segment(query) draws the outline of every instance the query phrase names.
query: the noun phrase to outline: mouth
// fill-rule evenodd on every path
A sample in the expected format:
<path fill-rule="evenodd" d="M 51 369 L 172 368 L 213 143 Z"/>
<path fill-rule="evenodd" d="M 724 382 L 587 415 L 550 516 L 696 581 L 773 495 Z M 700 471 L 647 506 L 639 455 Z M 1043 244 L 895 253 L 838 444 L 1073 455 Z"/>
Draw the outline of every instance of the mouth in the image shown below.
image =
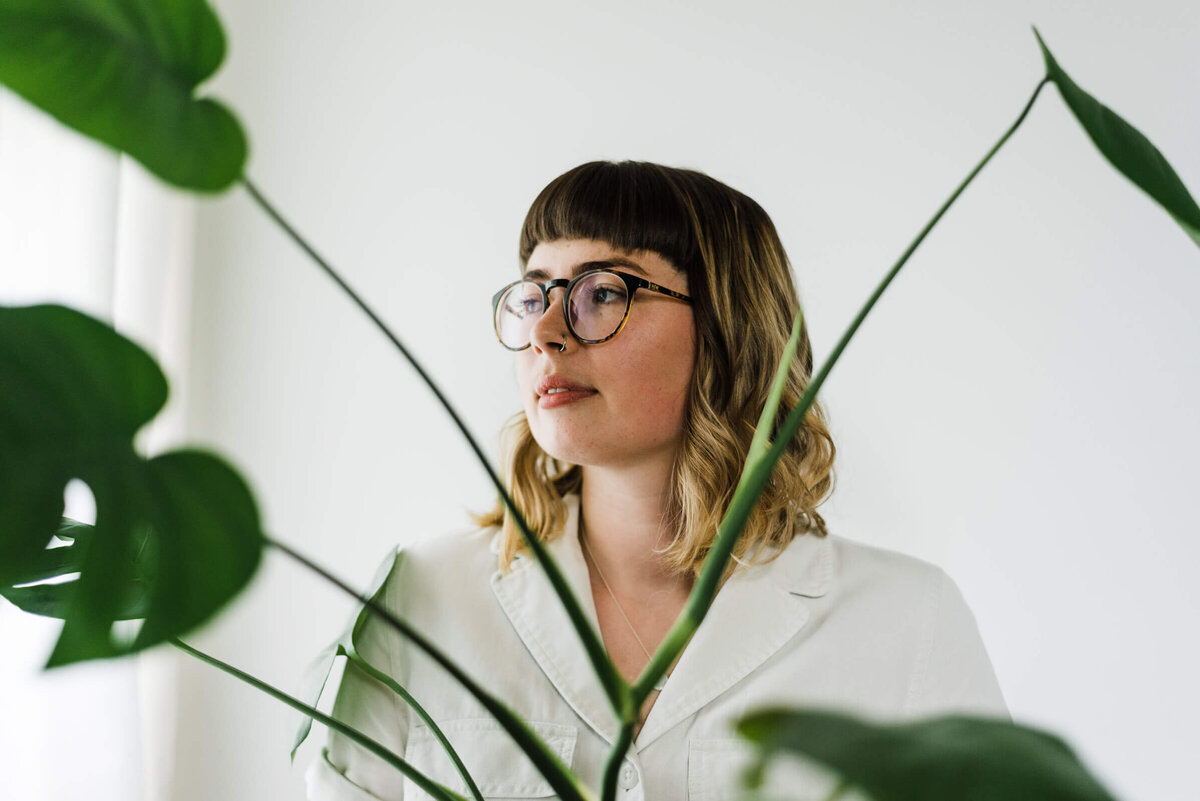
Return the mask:
<path fill-rule="evenodd" d="M 541 378 L 536 387 L 537 401 L 539 408 L 546 409 L 561 406 L 580 401 L 598 394 L 596 390 L 571 379 L 566 378 L 560 375 L 552 375 Z"/>

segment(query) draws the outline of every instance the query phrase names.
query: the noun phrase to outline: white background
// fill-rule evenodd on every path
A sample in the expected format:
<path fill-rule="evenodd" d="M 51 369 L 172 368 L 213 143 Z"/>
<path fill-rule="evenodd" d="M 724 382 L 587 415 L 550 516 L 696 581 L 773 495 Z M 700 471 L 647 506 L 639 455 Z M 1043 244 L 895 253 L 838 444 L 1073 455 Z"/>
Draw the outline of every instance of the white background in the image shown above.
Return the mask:
<path fill-rule="evenodd" d="M 510 356 L 492 341 L 489 295 L 516 274 L 516 237 L 527 206 L 547 181 L 584 160 L 633 158 L 701 169 L 756 198 L 774 218 L 794 263 L 818 358 L 823 358 L 883 274 L 949 192 L 1013 121 L 1044 71 L 1031 22 L 1075 80 L 1147 134 L 1200 196 L 1200 11 L 1190 2 L 949 3 L 578 3 L 217 2 L 229 34 L 230 57 L 210 90 L 231 103 L 253 138 L 248 174 L 410 344 L 493 455 L 497 426 L 518 407 Z M 1199 599 L 1192 573 L 1200 558 L 1194 502 L 1200 435 L 1193 399 L 1200 393 L 1200 251 L 1165 214 L 1102 161 L 1050 86 L 1025 124 L 912 259 L 844 355 L 822 394 L 838 449 L 836 495 L 823 511 L 832 532 L 937 561 L 956 578 L 975 612 L 1015 718 L 1063 734 L 1120 798 L 1195 799 Z M 268 530 L 362 584 L 391 545 L 469 525 L 465 510 L 489 507 L 492 493 L 469 452 L 410 368 L 240 190 L 199 203 L 185 403 L 187 440 L 227 453 L 255 486 Z M 290 769 L 291 720 L 285 708 L 203 665 L 180 660 L 171 801 L 300 797 L 302 765 L 316 753 L 314 740 Z M 350 605 L 299 568 L 272 554 L 247 594 L 193 642 L 292 691 L 307 661 L 342 626 Z"/>

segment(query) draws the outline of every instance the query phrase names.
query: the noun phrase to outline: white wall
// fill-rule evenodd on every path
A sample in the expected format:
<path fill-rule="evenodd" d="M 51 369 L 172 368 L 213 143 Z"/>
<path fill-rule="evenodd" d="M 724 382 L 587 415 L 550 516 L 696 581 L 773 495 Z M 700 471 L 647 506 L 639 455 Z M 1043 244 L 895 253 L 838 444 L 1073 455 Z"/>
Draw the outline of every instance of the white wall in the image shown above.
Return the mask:
<path fill-rule="evenodd" d="M 398 329 L 492 449 L 496 427 L 517 405 L 509 358 L 492 340 L 487 313 L 491 291 L 515 274 L 518 224 L 538 189 L 562 171 L 588 158 L 645 159 L 702 169 L 757 198 L 773 216 L 794 260 L 818 354 L 826 353 L 874 285 L 944 197 L 1014 119 L 1043 72 L 1029 23 L 1036 23 L 1068 72 L 1150 136 L 1200 195 L 1200 13 L 1193 2 L 1015 2 L 992 4 L 575 3 L 222 2 L 232 53 L 212 90 L 231 101 L 252 133 L 251 176 Z M 920 250 L 843 357 L 824 393 L 839 450 L 839 486 L 826 516 L 834 532 L 926 557 L 948 568 L 974 607 L 1014 715 L 1064 734 L 1123 798 L 1194 799 L 1200 599 L 1188 574 L 1200 557 L 1192 495 L 1200 437 L 1192 400 L 1200 390 L 1200 252 L 1170 219 L 1100 160 L 1051 88 L 1020 132 Z M 467 525 L 463 509 L 488 506 L 490 491 L 467 451 L 410 369 L 240 191 L 201 204 L 192 333 L 189 435 L 232 456 L 255 484 L 270 531 L 362 583 L 391 544 Z M 289 770 L 290 720 L 283 708 L 205 667 L 184 662 L 174 801 L 300 797 L 302 766 Z M 239 605 L 194 641 L 216 654 L 294 690 L 306 661 L 342 623 L 350 606 L 295 566 L 273 557 Z"/>

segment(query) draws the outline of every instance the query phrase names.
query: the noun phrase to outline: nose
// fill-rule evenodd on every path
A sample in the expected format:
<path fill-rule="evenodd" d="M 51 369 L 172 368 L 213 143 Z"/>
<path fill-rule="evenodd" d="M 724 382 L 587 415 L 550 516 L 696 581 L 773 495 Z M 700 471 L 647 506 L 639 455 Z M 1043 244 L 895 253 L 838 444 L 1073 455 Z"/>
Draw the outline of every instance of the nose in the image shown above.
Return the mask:
<path fill-rule="evenodd" d="M 564 305 L 565 295 L 554 295 L 556 289 L 565 294 L 565 288 L 561 286 L 547 287 L 547 308 L 530 329 L 530 342 L 535 351 L 541 352 L 547 349 L 557 352 L 565 348 L 564 343 L 571 339 L 564 315 Z"/>

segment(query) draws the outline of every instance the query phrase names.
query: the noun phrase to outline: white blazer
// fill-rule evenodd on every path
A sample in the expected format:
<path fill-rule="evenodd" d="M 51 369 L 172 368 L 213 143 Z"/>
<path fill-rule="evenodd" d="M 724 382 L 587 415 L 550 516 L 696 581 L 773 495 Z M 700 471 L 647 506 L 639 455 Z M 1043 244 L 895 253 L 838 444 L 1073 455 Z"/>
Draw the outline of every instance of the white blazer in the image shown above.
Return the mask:
<path fill-rule="evenodd" d="M 769 705 L 824 707 L 882 719 L 902 719 L 957 711 L 1008 718 L 1004 702 L 974 619 L 955 584 L 942 570 L 917 559 L 839 538 L 797 537 L 774 562 L 737 570 L 723 587 L 652 708 L 619 775 L 622 801 L 717 801 L 738 797 L 740 772 L 752 753 L 731 727 L 745 713 Z M 397 552 L 381 597 L 390 609 L 429 636 L 470 675 L 521 715 L 583 780 L 598 791 L 606 757 L 618 724 L 579 639 L 534 557 L 519 555 L 507 576 L 498 572 L 496 532 L 477 531 L 425 541 Z M 488 799 L 552 798 L 553 791 L 489 714 L 435 663 L 373 617 L 361 633 L 359 653 L 410 691 L 442 727 Z M 348 666 L 339 689 L 334 714 L 374 737 L 439 782 L 466 795 L 466 788 L 424 723 L 385 687 Z M 308 797 L 317 801 L 429 798 L 396 770 L 339 735 L 331 734 L 326 748 L 307 770 Z M 548 545 L 595 630 L 599 632 L 586 564 L 578 541 L 578 497 L 571 497 L 564 535 Z M 801 801 L 826 798 L 836 778 L 816 765 L 795 760 L 769 773 L 767 789 Z"/>

